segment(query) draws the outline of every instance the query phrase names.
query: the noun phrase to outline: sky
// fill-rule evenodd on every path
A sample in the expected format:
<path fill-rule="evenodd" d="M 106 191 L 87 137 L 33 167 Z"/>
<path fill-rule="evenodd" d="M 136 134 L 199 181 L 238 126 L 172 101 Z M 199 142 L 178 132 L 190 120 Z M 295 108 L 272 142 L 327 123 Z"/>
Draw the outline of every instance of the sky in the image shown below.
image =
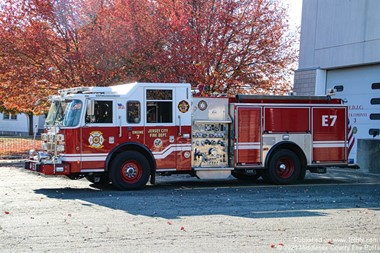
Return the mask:
<path fill-rule="evenodd" d="M 302 9 L 302 0 L 279 0 L 286 6 L 288 6 L 289 10 L 290 25 L 292 25 L 295 27 L 300 27 L 301 23 Z"/>
<path fill-rule="evenodd" d="M 300 31 L 301 24 L 302 10 L 302 1 L 304 0 L 278 0 L 283 3 L 283 5 L 288 7 L 289 23 L 291 32 L 292 31 Z M 292 75 L 288 77 L 291 84 L 292 83 L 293 85 L 294 80 L 294 76 Z M 299 40 L 296 46 L 299 47 Z M 295 65 L 298 66 L 298 59 Z"/>

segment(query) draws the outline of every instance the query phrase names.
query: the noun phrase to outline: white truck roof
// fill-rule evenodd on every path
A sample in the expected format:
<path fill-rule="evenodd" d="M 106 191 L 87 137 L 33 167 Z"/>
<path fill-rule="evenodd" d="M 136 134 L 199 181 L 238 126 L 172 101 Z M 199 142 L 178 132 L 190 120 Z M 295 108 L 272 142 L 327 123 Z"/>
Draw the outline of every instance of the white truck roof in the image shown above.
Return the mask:
<path fill-rule="evenodd" d="M 145 83 L 136 82 L 132 83 L 129 83 L 104 87 L 80 87 L 68 88 L 59 90 L 59 94 L 62 96 L 63 95 L 74 94 L 114 94 L 125 95 L 129 93 L 131 91 L 138 87 L 142 87 L 161 88 L 170 88 L 174 86 L 186 87 L 190 88 L 190 84 L 186 83 Z"/>

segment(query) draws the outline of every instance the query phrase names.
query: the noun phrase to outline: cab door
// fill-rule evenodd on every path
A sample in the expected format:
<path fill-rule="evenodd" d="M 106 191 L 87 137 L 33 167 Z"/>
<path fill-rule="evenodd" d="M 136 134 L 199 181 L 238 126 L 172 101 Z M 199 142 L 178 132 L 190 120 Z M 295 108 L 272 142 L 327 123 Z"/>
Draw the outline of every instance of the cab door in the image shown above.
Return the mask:
<path fill-rule="evenodd" d="M 85 124 L 81 130 L 81 172 L 103 172 L 105 168 L 105 161 L 108 154 L 114 147 L 117 139 L 119 129 L 117 126 L 116 107 L 116 101 L 108 98 L 101 99 L 95 98 L 92 102 L 94 107 L 93 115 L 86 115 L 85 120 Z"/>
<path fill-rule="evenodd" d="M 191 126 L 190 93 L 185 86 L 170 88 L 163 87 L 159 88 L 155 87 L 145 87 L 145 107 L 146 111 L 145 126 L 145 144 L 152 152 L 156 160 L 157 167 L 157 171 L 187 170 L 191 168 Z"/>
<path fill-rule="evenodd" d="M 177 157 L 176 153 L 178 148 L 177 144 L 178 128 L 176 125 L 174 107 L 175 109 L 175 89 L 168 88 L 146 87 L 144 91 L 145 95 L 145 117 L 144 128 L 145 144 L 151 151 L 155 159 L 156 159 L 157 171 L 164 170 L 175 170 L 177 167 Z"/>

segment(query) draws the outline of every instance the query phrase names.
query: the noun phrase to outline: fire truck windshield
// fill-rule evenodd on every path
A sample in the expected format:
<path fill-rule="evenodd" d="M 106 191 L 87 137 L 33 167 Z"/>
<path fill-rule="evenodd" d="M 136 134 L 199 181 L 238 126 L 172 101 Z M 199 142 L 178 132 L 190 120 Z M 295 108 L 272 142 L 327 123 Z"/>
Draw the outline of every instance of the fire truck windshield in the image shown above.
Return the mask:
<path fill-rule="evenodd" d="M 72 127 L 78 125 L 80 118 L 82 110 L 82 101 L 78 100 L 65 100 L 63 101 L 53 101 L 46 119 L 46 126 L 53 126 Z"/>

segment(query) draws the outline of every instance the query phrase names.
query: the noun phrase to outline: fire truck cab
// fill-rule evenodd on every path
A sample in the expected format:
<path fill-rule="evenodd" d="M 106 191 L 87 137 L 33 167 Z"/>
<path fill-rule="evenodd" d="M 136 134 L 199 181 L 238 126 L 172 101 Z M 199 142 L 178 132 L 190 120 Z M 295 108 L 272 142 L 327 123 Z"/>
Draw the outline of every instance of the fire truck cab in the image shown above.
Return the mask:
<path fill-rule="evenodd" d="M 291 184 L 303 179 L 307 170 L 322 173 L 330 166 L 348 167 L 348 154 L 353 141 L 349 132 L 346 106 L 342 105 L 339 99 L 327 97 L 267 96 L 239 95 L 235 98 L 221 97 L 205 97 L 193 96 L 190 84 L 144 83 L 131 83 L 106 87 L 80 87 L 60 90 L 58 95 L 50 96 L 51 106 L 46 121 L 46 131 L 41 137 L 43 141 L 42 151 L 30 150 L 30 158 L 25 165 L 26 169 L 49 175 L 65 175 L 73 179 L 84 177 L 96 184 L 111 183 L 120 190 L 137 189 L 144 187 L 149 181 L 154 184 L 156 174 L 189 174 L 202 179 L 217 179 L 226 178 L 231 175 L 241 180 L 254 180 L 261 176 L 270 182 L 276 184 Z"/>

